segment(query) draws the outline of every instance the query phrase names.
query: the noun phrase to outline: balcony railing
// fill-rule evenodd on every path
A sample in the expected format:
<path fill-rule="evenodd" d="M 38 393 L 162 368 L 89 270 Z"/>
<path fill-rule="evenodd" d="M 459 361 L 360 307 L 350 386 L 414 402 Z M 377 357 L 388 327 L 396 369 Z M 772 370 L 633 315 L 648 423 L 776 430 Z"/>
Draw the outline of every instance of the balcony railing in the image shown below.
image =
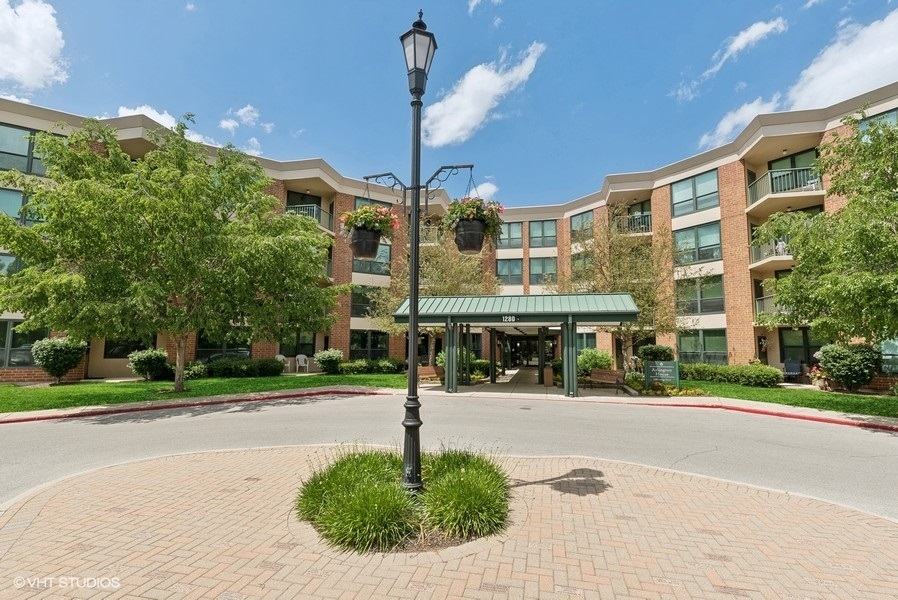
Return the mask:
<path fill-rule="evenodd" d="M 748 205 L 750 206 L 768 195 L 797 191 L 822 191 L 819 175 L 811 168 L 797 168 L 795 169 L 771 170 L 748 186 Z"/>
<path fill-rule="evenodd" d="M 766 243 L 760 246 L 753 246 L 750 248 L 751 258 L 751 263 L 756 263 L 769 258 L 774 257 L 791 258 L 791 252 L 788 245 L 789 240 L 786 238 L 781 241 Z"/>
<path fill-rule="evenodd" d="M 652 225 L 651 214 L 643 214 L 641 215 L 622 215 L 615 217 L 613 222 L 616 230 L 625 233 L 652 233 Z"/>
<path fill-rule="evenodd" d="M 776 303 L 776 299 L 775 294 L 761 297 L 755 299 L 755 315 L 766 314 L 786 314 L 790 311 L 784 307 Z"/>
<path fill-rule="evenodd" d="M 333 231 L 333 215 L 316 205 L 287 205 L 284 212 L 288 213 L 308 216 L 317 222 L 321 226 L 329 231 Z"/>

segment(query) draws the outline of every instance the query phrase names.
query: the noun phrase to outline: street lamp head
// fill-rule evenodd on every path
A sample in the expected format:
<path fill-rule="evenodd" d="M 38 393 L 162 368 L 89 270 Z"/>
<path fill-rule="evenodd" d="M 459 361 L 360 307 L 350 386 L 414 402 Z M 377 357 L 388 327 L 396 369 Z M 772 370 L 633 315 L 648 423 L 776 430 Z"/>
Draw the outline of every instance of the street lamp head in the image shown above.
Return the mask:
<path fill-rule="evenodd" d="M 411 93 L 416 96 L 424 95 L 427 79 L 431 64 L 437 45 L 434 35 L 426 30 L 426 24 L 422 21 L 423 11 L 419 10 L 418 15 L 418 20 L 414 22 L 411 29 L 400 37 L 403 47 L 408 71 L 409 87 Z"/>

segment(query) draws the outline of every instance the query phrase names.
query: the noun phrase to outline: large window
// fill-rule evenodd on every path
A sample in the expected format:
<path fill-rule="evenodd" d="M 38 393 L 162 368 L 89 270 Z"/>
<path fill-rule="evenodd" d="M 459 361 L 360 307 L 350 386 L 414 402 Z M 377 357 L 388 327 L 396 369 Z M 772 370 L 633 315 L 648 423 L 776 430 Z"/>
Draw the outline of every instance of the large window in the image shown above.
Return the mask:
<path fill-rule="evenodd" d="M 571 255 L 571 265 L 572 269 L 575 273 L 584 271 L 592 268 L 593 264 L 593 254 L 590 252 L 579 252 Z"/>
<path fill-rule="evenodd" d="M 13 255 L 6 253 L 0 253 L 0 276 L 11 275 L 21 270 L 22 266 L 21 261 Z"/>
<path fill-rule="evenodd" d="M 522 223 L 518 222 L 511 223 L 501 223 L 501 235 L 498 241 L 498 248 L 520 248 L 523 246 L 522 239 Z"/>
<path fill-rule="evenodd" d="M 533 285 L 542 285 L 555 282 L 557 273 L 557 257 L 530 258 L 530 267 L 529 282 Z"/>
<path fill-rule="evenodd" d="M 371 286 L 358 286 L 353 288 L 351 295 L 351 317 L 367 317 L 369 311 L 372 307 L 370 296 L 376 288 Z"/>
<path fill-rule="evenodd" d="M 35 365 L 31 350 L 33 343 L 49 336 L 49 330 L 43 329 L 26 333 L 16 332 L 15 327 L 22 321 L 0 321 L 0 367 L 30 367 Z"/>
<path fill-rule="evenodd" d="M 0 212 L 4 213 L 9 216 L 15 219 L 20 219 L 20 213 L 23 203 L 23 195 L 21 191 L 12 189 L 0 188 Z"/>
<path fill-rule="evenodd" d="M 578 355 L 584 348 L 597 348 L 596 339 L 596 333 L 576 333 L 576 346 Z"/>
<path fill-rule="evenodd" d="M 308 356 L 313 356 L 315 352 L 315 334 L 308 332 L 297 332 L 281 339 L 279 347 L 280 353 L 285 356 L 295 356 L 301 354 Z"/>
<path fill-rule="evenodd" d="M 372 260 L 363 260 L 354 258 L 352 263 L 354 272 L 374 274 L 377 275 L 390 275 L 391 249 L 391 245 L 381 242 L 376 257 Z"/>
<path fill-rule="evenodd" d="M 234 331 L 232 335 L 224 337 L 224 339 L 207 336 L 204 331 L 197 334 L 196 345 L 195 360 L 203 362 L 210 362 L 224 358 L 241 359 L 250 358 L 251 352 L 250 346 L 248 342 L 240 338 L 239 331 Z"/>
<path fill-rule="evenodd" d="M 531 248 L 544 247 L 555 247 L 557 244 L 557 226 L 555 220 L 547 220 L 543 221 L 531 221 L 529 224 L 529 244 Z"/>
<path fill-rule="evenodd" d="M 719 205 L 719 200 L 717 170 L 713 170 L 691 178 L 676 182 L 671 185 L 672 207 L 672 213 L 674 217 L 714 207 Z"/>
<path fill-rule="evenodd" d="M 676 248 L 676 264 L 683 265 L 721 259 L 720 225 L 719 221 L 674 232 Z"/>
<path fill-rule="evenodd" d="M 678 313 L 682 315 L 692 315 L 724 312 L 724 296 L 722 275 L 715 275 L 707 277 L 691 279 L 677 280 L 676 286 Z"/>
<path fill-rule="evenodd" d="M 579 239 L 588 238 L 592 238 L 594 234 L 593 227 L 593 211 L 588 211 L 572 216 L 570 220 L 571 238 L 574 243 Z"/>
<path fill-rule="evenodd" d="M 817 363 L 813 356 L 827 341 L 815 336 L 808 327 L 794 329 L 788 328 L 779 328 L 780 344 L 780 357 L 781 361 L 791 360 L 792 361 L 797 360 L 807 364 Z"/>
<path fill-rule="evenodd" d="M 678 334 L 679 360 L 684 363 L 694 363 L 727 364 L 726 330 L 722 329 L 715 330 L 698 330 Z"/>
<path fill-rule="evenodd" d="M 385 332 L 368 330 L 350 330 L 350 359 L 354 360 L 359 359 L 371 359 L 373 360 L 387 358 L 388 354 L 389 335 Z"/>
<path fill-rule="evenodd" d="M 36 133 L 35 131 L 8 125 L 0 124 L 0 170 L 15 169 L 22 172 L 40 175 L 45 174 L 45 169 L 39 157 L 35 155 L 33 145 L 30 137 Z"/>
<path fill-rule="evenodd" d="M 126 359 L 131 352 L 148 349 L 152 346 L 140 340 L 115 340 L 106 338 L 104 342 L 103 359 Z"/>
<path fill-rule="evenodd" d="M 523 284 L 523 272 L 522 274 L 523 263 L 522 259 L 499 259 L 496 261 L 497 271 L 497 275 L 500 283 L 507 285 L 519 285 Z"/>

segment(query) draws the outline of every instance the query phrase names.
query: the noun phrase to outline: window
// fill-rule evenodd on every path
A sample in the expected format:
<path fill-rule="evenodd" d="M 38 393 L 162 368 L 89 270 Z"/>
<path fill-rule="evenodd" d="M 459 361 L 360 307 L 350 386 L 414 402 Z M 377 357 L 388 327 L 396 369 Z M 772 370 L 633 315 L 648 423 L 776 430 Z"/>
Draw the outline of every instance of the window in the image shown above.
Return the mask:
<path fill-rule="evenodd" d="M 520 285 L 524 282 L 522 273 L 523 259 L 499 259 L 496 261 L 497 269 L 497 275 L 500 283 L 508 285 Z"/>
<path fill-rule="evenodd" d="M 522 223 L 518 222 L 512 223 L 501 223 L 501 235 L 498 241 L 498 248 L 522 248 Z"/>
<path fill-rule="evenodd" d="M 389 336 L 386 332 L 367 330 L 352 330 L 350 333 L 350 360 L 363 359 L 369 359 L 374 360 L 388 358 L 388 350 Z"/>
<path fill-rule="evenodd" d="M 49 337 L 49 329 L 43 329 L 26 333 L 15 331 L 15 327 L 22 321 L 0 321 L 0 367 L 29 367 L 36 366 L 31 352 L 31 348 L 34 342 Z"/>
<path fill-rule="evenodd" d="M 572 216 L 570 220 L 571 237 L 572 241 L 577 241 L 577 239 L 592 238 L 594 234 L 593 229 L 593 215 L 592 211 L 588 211 Z"/>
<path fill-rule="evenodd" d="M 713 170 L 688 179 L 676 182 L 671 185 L 672 213 L 674 217 L 714 207 L 719 205 L 717 170 Z"/>
<path fill-rule="evenodd" d="M 303 193 L 291 191 L 287 191 L 286 204 L 288 206 L 314 206 L 321 207 L 321 197 Z"/>
<path fill-rule="evenodd" d="M 139 340 L 113 340 L 108 338 L 104 340 L 104 346 L 103 359 L 126 359 L 130 353 L 134 351 L 145 350 L 151 348 L 151 345 Z"/>
<path fill-rule="evenodd" d="M 40 157 L 35 154 L 31 137 L 37 132 L 9 125 L 0 124 L 0 169 L 4 170 L 13 169 L 26 173 L 41 175 L 45 175 L 45 169 Z"/>
<path fill-rule="evenodd" d="M 11 275 L 22 269 L 22 263 L 16 256 L 6 253 L 0 253 L 0 276 Z"/>
<path fill-rule="evenodd" d="M 674 237 L 677 251 L 675 264 L 682 265 L 721 259 L 720 228 L 720 222 L 716 222 L 676 231 Z"/>
<path fill-rule="evenodd" d="M 369 309 L 372 307 L 370 295 L 376 288 L 369 286 L 360 286 L 352 288 L 351 297 L 351 317 L 367 317 Z"/>
<path fill-rule="evenodd" d="M 859 129 L 862 134 L 870 128 L 871 123 L 883 123 L 894 127 L 898 126 L 898 109 L 893 110 L 878 114 L 861 120 L 859 124 Z"/>
<path fill-rule="evenodd" d="M 588 348 L 596 348 L 596 333 L 576 333 L 576 346 L 578 355 L 583 349 Z"/>
<path fill-rule="evenodd" d="M 676 280 L 678 313 L 682 315 L 692 315 L 724 312 L 724 300 L 722 275 L 716 275 L 703 278 Z"/>
<path fill-rule="evenodd" d="M 579 252 L 571 255 L 571 261 L 572 271 L 576 272 L 580 271 L 580 272 L 591 269 L 593 265 L 593 254 L 590 252 Z"/>
<path fill-rule="evenodd" d="M 529 243 L 530 247 L 555 247 L 557 244 L 557 226 L 555 220 L 547 220 L 545 221 L 533 221 L 529 223 Z"/>
<path fill-rule="evenodd" d="M 898 374 L 898 339 L 893 339 L 889 340 L 886 340 L 880 343 L 883 357 L 881 371 L 885 374 L 894 375 Z"/>
<path fill-rule="evenodd" d="M 381 242 L 379 247 L 377 256 L 372 260 L 367 260 L 353 259 L 353 272 L 366 273 L 378 275 L 390 275 L 391 249 L 391 245 Z"/>
<path fill-rule="evenodd" d="M 715 330 L 700 330 L 678 334 L 679 360 L 684 363 L 694 363 L 727 364 L 726 332 L 723 328 Z"/>
<path fill-rule="evenodd" d="M 313 356 L 315 351 L 315 334 L 307 332 L 297 332 L 281 339 L 279 347 L 280 354 L 287 356 L 295 356 L 301 354 L 308 356 Z"/>
<path fill-rule="evenodd" d="M 787 360 L 797 360 L 807 364 L 817 363 L 812 355 L 828 342 L 814 335 L 809 328 L 800 328 L 796 329 L 786 328 L 779 328 L 780 344 L 780 359 L 784 362 Z"/>
<path fill-rule="evenodd" d="M 548 283 L 553 283 L 556 281 L 557 267 L 557 257 L 542 257 L 540 258 L 530 258 L 530 271 L 529 282 L 533 285 L 542 285 Z"/>
<path fill-rule="evenodd" d="M 21 191 L 9 189 L 0 188 L 0 212 L 4 213 L 9 216 L 17 220 L 21 218 L 20 213 L 23 203 L 23 195 Z"/>
<path fill-rule="evenodd" d="M 200 332 L 197 336 L 196 345 L 195 360 L 203 362 L 210 362 L 224 358 L 243 359 L 250 358 L 251 352 L 249 343 L 245 339 L 241 339 L 240 331 L 234 330 L 231 335 L 227 336 L 223 339 L 210 337 L 205 334 L 205 332 Z"/>
<path fill-rule="evenodd" d="M 816 180 L 818 176 L 812 167 L 818 154 L 814 148 L 768 162 L 771 179 L 771 188 L 773 193 L 779 193 L 791 190 L 800 189 L 812 180 Z"/>

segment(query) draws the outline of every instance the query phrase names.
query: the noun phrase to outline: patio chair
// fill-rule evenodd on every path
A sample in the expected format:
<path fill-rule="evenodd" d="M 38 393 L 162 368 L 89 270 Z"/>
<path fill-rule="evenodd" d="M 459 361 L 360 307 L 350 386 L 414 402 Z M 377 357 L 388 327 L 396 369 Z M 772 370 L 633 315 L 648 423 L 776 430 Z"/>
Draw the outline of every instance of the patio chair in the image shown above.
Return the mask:
<path fill-rule="evenodd" d="M 305 354 L 300 354 L 296 356 L 296 372 L 299 373 L 300 369 L 304 369 L 306 373 L 309 372 L 309 363 L 308 358 Z"/>
<path fill-rule="evenodd" d="M 274 357 L 278 361 L 283 364 L 284 370 L 287 366 L 287 359 L 284 355 L 280 354 L 279 354 Z"/>
<path fill-rule="evenodd" d="M 784 363 L 783 375 L 784 373 L 784 380 L 795 382 L 799 382 L 799 378 L 803 375 L 801 361 L 797 360 L 786 360 Z"/>

